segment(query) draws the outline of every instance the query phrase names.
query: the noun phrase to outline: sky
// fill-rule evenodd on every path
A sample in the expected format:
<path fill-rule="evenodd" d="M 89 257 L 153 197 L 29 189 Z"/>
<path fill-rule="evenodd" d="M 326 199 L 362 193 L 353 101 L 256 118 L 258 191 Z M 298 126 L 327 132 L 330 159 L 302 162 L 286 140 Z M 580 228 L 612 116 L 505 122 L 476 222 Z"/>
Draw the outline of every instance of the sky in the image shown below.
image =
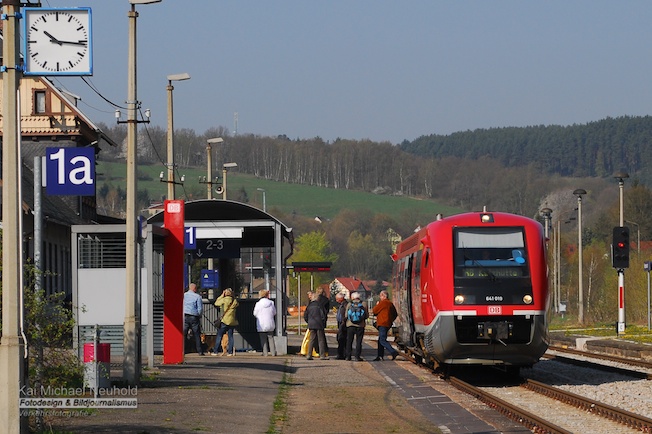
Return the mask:
<path fill-rule="evenodd" d="M 186 72 L 192 79 L 173 83 L 174 129 L 189 128 L 202 135 L 209 128 L 223 126 L 233 133 L 306 139 L 312 138 L 386 141 L 395 144 L 427 135 L 496 127 L 581 124 L 611 117 L 649 115 L 652 111 L 652 2 L 645 0 L 550 0 L 537 2 L 517 0 L 412 0 L 404 2 L 384 0 L 260 0 L 163 0 L 157 4 L 137 5 L 138 97 L 143 109 L 151 108 L 151 124 L 167 128 L 167 76 Z M 41 0 L 45 7 L 91 6 L 93 23 L 94 75 L 86 78 L 106 99 L 124 107 L 127 96 L 128 0 Z M 55 85 L 82 97 L 78 107 L 94 121 L 115 124 L 114 108 L 97 95 L 80 77 L 54 78 Z"/>

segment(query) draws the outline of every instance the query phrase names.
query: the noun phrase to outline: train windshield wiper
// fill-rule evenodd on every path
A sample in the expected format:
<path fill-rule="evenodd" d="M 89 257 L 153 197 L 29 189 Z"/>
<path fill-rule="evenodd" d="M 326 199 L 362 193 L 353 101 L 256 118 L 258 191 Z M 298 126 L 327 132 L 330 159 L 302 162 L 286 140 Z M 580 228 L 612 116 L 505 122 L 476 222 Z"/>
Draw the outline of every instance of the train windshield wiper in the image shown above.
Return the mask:
<path fill-rule="evenodd" d="M 486 277 L 490 280 L 494 282 L 498 280 L 498 278 L 488 267 L 484 265 L 476 259 L 471 257 L 470 256 L 466 254 L 466 249 L 464 249 L 464 262 L 467 263 L 470 261 L 471 265 L 477 266 L 478 268 L 484 272 Z"/>
<path fill-rule="evenodd" d="M 480 263 L 477 259 L 472 259 L 472 263 L 478 266 L 485 274 L 486 272 L 486 277 L 493 282 L 498 281 L 498 277 L 489 270 L 489 268 Z"/>

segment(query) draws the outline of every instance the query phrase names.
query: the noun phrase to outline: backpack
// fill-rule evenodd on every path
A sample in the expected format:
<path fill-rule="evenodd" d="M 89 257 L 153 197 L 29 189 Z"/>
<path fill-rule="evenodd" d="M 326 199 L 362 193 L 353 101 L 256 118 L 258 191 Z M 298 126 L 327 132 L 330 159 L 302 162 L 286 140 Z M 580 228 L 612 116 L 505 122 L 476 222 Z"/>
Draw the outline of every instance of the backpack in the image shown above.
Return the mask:
<path fill-rule="evenodd" d="M 359 324 L 363 321 L 364 315 L 364 311 L 363 307 L 361 303 L 351 303 L 348 308 L 347 315 L 348 319 L 355 324 Z"/>

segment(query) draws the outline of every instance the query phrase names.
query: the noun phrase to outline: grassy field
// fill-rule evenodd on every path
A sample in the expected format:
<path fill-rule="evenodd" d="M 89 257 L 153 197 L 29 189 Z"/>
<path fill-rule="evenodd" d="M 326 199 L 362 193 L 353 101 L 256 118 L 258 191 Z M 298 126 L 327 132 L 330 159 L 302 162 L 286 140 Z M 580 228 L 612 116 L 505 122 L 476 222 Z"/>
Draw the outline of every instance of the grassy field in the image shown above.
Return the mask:
<path fill-rule="evenodd" d="M 442 205 L 430 200 L 420 200 L 408 197 L 379 195 L 364 192 L 275 182 L 240 173 L 236 170 L 228 171 L 227 186 L 229 192 L 235 192 L 244 188 L 248 196 L 250 205 L 262 208 L 262 192 L 258 188 L 265 189 L 267 211 L 275 209 L 287 214 L 295 213 L 305 216 L 318 216 L 323 219 L 333 218 L 341 209 L 368 210 L 373 213 L 383 213 L 396 217 L 406 212 L 416 213 L 433 217 L 438 213 L 449 215 L 460 213 L 461 209 Z M 138 190 L 147 190 L 153 200 L 159 199 L 167 193 L 167 183 L 159 181 L 159 175 L 162 170 L 167 180 L 166 168 L 160 164 L 155 166 L 138 166 Z M 185 175 L 184 187 L 176 185 L 176 198 L 190 200 L 206 198 L 206 185 L 198 183 L 198 177 L 206 175 L 206 169 L 184 169 L 179 172 Z M 98 188 L 106 183 L 126 189 L 125 177 L 126 166 L 120 163 L 100 162 L 97 170 Z M 184 194 L 184 188 L 186 193 L 195 192 L 191 199 Z"/>

